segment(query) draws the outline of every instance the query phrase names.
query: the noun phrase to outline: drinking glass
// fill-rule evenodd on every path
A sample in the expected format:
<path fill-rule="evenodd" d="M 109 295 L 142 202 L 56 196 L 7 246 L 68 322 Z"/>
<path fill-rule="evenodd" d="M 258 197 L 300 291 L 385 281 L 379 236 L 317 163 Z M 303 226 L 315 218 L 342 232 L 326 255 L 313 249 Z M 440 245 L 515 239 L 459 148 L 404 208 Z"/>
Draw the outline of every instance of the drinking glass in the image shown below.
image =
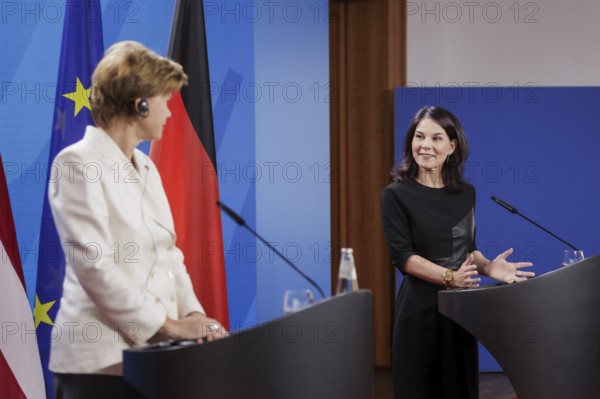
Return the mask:
<path fill-rule="evenodd" d="M 284 313 L 287 315 L 296 312 L 305 308 L 311 305 L 314 301 L 314 296 L 311 290 L 307 289 L 301 290 L 296 289 L 294 290 L 286 290 L 284 294 L 283 307 Z"/>
<path fill-rule="evenodd" d="M 562 266 L 567 266 L 574 263 L 584 260 L 584 256 L 583 251 L 579 250 L 575 250 L 567 249 L 569 250 L 564 250 L 564 254 L 563 259 Z"/>

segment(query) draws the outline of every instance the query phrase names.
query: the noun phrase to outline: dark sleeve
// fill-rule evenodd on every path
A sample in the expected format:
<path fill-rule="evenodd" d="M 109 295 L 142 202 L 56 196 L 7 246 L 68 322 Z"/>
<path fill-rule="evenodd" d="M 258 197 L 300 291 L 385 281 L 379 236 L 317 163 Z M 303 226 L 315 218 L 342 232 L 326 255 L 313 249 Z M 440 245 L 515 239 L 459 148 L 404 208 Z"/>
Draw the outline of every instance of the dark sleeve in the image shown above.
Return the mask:
<path fill-rule="evenodd" d="M 478 250 L 477 248 L 476 241 L 476 223 L 475 223 L 473 236 L 473 240 L 469 248 L 469 253 L 471 253 Z M 476 191 L 474 187 L 472 187 L 473 195 L 473 213 L 475 216 L 476 204 Z"/>
<path fill-rule="evenodd" d="M 381 208 L 382 221 L 384 232 L 390 251 L 392 262 L 394 266 L 403 272 L 404 265 L 410 256 L 416 254 L 412 241 L 411 232 L 410 221 L 406 210 L 400 202 L 392 188 L 388 186 L 382 193 Z"/>

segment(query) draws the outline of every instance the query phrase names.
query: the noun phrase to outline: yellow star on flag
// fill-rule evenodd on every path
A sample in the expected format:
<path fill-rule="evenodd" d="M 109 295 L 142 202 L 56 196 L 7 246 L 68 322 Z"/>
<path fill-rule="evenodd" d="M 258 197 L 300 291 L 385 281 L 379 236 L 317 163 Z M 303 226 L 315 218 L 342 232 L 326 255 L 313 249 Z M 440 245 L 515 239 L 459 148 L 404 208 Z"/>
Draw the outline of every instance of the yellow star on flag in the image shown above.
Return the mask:
<path fill-rule="evenodd" d="M 91 87 L 86 89 L 77 77 L 76 84 L 76 91 L 71 93 L 63 94 L 63 96 L 75 102 L 75 109 L 74 116 L 78 116 L 77 115 L 83 107 L 87 108 L 91 111 L 90 99 Z"/>
<path fill-rule="evenodd" d="M 42 304 L 39 300 L 37 294 L 35 298 L 34 314 L 35 328 L 37 328 L 41 322 L 45 323 L 52 326 L 53 322 L 48 314 L 49 309 L 53 306 L 56 301 L 53 301 Z"/>

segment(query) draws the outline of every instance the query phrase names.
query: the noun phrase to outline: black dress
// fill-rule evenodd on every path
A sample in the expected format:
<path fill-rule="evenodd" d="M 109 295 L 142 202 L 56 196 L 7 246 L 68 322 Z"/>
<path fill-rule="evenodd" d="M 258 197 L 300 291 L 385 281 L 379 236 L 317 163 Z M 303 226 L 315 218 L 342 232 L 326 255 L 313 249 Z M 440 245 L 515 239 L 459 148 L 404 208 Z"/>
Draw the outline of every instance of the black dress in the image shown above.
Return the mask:
<path fill-rule="evenodd" d="M 393 339 L 392 360 L 394 383 L 394 397 L 413 399 L 427 398 L 436 399 L 447 398 L 466 399 L 478 397 L 478 357 L 476 340 L 458 324 L 438 313 L 438 291 L 445 288 L 440 284 L 434 284 L 411 275 L 405 274 L 396 302 Z M 406 184 L 399 182 L 394 182 L 384 189 L 382 196 L 382 215 L 384 230 L 394 266 L 401 270 L 409 257 L 416 254 L 438 265 L 457 270 L 466 259 L 468 253 L 475 250 L 475 224 L 474 219 L 475 189 L 467 184 L 459 193 L 453 193 L 444 188 L 430 188 L 417 183 Z"/>

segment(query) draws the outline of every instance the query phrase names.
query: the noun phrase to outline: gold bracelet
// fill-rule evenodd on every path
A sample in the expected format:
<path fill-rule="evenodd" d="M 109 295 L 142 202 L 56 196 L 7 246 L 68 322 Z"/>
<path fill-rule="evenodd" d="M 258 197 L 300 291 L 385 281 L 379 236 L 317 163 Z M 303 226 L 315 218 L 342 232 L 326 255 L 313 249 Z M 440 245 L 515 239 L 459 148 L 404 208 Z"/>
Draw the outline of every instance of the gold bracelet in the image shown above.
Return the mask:
<path fill-rule="evenodd" d="M 444 273 L 442 275 L 442 281 L 447 290 L 451 288 L 450 284 L 452 281 L 454 277 L 453 274 L 453 270 L 449 269 L 446 269 Z"/>

